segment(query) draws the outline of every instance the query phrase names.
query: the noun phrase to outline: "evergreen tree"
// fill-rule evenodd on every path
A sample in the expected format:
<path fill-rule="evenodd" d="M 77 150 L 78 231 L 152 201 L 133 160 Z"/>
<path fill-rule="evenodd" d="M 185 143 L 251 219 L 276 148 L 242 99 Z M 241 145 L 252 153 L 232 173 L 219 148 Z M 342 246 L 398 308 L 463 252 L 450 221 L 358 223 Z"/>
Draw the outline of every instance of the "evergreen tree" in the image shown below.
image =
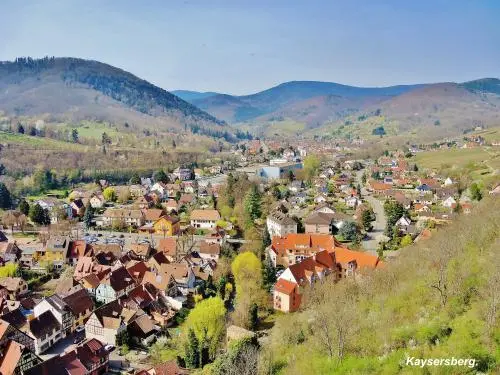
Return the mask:
<path fill-rule="evenodd" d="M 12 205 L 12 198 L 10 193 L 4 183 L 0 183 L 0 208 L 5 209 L 10 209 Z"/>
<path fill-rule="evenodd" d="M 39 204 L 36 204 L 30 207 L 29 216 L 32 221 L 37 224 L 42 225 L 49 225 L 51 221 L 49 213 L 47 209 L 43 209 Z"/>
<path fill-rule="evenodd" d="M 20 134 L 24 134 L 25 132 L 25 130 L 22 124 L 20 123 L 18 123 L 17 126 L 17 132 Z"/>
<path fill-rule="evenodd" d="M 157 182 L 168 183 L 169 181 L 169 179 L 166 173 L 162 170 L 157 170 L 159 171 L 155 172 L 153 177 L 156 183 Z"/>
<path fill-rule="evenodd" d="M 175 150 L 176 147 L 176 143 L 175 140 L 172 140 L 172 146 Z"/>
<path fill-rule="evenodd" d="M 272 241 L 270 234 L 266 226 L 264 230 L 263 237 L 262 242 L 263 240 L 263 247 L 266 248 L 271 245 Z"/>
<path fill-rule="evenodd" d="M 108 145 L 106 144 L 111 144 L 112 142 L 110 136 L 105 132 L 103 132 L 102 135 L 101 142 L 103 146 Z"/>
<path fill-rule="evenodd" d="M 372 227 L 372 221 L 374 221 L 376 219 L 375 214 L 373 211 L 374 210 L 370 208 L 362 211 L 361 219 L 363 227 L 366 231 L 371 231 Z"/>
<path fill-rule="evenodd" d="M 251 330 L 255 330 L 257 328 L 258 322 L 258 308 L 257 304 L 253 303 L 250 307 L 249 312 L 249 320 L 248 325 Z"/>
<path fill-rule="evenodd" d="M 470 194 L 472 199 L 475 200 L 480 201 L 482 198 L 482 194 L 480 189 L 477 183 L 472 183 L 470 187 Z"/>
<path fill-rule="evenodd" d="M 141 184 L 141 179 L 138 173 L 134 173 L 131 178 L 130 181 L 130 183 L 135 185 L 140 184 Z"/>
<path fill-rule="evenodd" d="M 277 279 L 276 276 L 276 270 L 273 266 L 270 258 L 266 257 L 264 264 L 263 271 L 263 280 L 264 288 L 269 291 L 270 289 L 275 283 Z"/>
<path fill-rule="evenodd" d="M 262 215 L 261 206 L 261 195 L 256 185 L 252 185 L 245 198 L 245 210 L 247 214 L 249 219 L 252 223 Z"/>
<path fill-rule="evenodd" d="M 189 329 L 188 334 L 188 341 L 186 345 L 185 352 L 185 362 L 187 368 L 198 368 L 200 364 L 199 351 L 199 342 L 193 329 Z"/>
<path fill-rule="evenodd" d="M 71 134 L 73 143 L 78 143 L 79 139 L 78 129 L 77 131 L 77 129 L 73 129 Z"/>
<path fill-rule="evenodd" d="M 219 295 L 222 300 L 225 300 L 226 284 L 226 278 L 225 276 L 221 276 L 218 283 L 217 287 L 217 291 Z"/>
<path fill-rule="evenodd" d="M 83 221 L 86 229 L 87 229 L 91 228 L 93 224 L 92 222 L 94 215 L 94 209 L 90 204 L 87 204 L 83 218 Z"/>
<path fill-rule="evenodd" d="M 27 216 L 29 215 L 29 211 L 30 207 L 28 202 L 27 201 L 23 199 L 20 203 L 19 206 L 19 211 L 23 213 L 23 214 Z"/>
<path fill-rule="evenodd" d="M 0 176 L 5 174 L 6 173 L 6 169 L 4 165 L 0 163 Z"/>

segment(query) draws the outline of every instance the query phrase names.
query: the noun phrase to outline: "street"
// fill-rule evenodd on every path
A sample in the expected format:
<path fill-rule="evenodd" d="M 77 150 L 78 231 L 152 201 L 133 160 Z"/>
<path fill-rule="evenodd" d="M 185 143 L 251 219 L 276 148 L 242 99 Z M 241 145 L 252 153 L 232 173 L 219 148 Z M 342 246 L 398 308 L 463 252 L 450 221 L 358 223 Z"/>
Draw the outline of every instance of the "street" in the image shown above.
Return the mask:
<path fill-rule="evenodd" d="M 369 238 L 362 241 L 363 248 L 371 252 L 376 253 L 380 239 L 384 234 L 386 223 L 387 222 L 382 202 L 376 198 L 371 195 L 365 188 L 362 183 L 362 176 L 365 170 L 360 170 L 362 171 L 357 171 L 356 178 L 361 187 L 361 193 L 363 198 L 370 204 L 373 209 L 376 216 L 376 221 L 372 222 L 373 230 L 368 234 Z"/>

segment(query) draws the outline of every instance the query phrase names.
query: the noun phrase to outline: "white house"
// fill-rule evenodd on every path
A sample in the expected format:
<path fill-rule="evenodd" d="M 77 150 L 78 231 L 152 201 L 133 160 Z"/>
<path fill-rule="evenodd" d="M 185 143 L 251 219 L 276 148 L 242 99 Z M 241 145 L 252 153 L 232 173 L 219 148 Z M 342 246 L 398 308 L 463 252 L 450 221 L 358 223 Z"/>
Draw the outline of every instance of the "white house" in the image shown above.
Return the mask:
<path fill-rule="evenodd" d="M 448 198 L 443 201 L 442 205 L 445 207 L 449 208 L 453 207 L 457 203 L 453 196 L 449 196 Z"/>
<path fill-rule="evenodd" d="M 350 196 L 350 197 L 345 198 L 345 203 L 348 207 L 352 208 L 356 208 L 361 202 L 358 198 L 354 196 Z"/>
<path fill-rule="evenodd" d="M 35 354 L 39 355 L 47 350 L 60 340 L 62 338 L 61 331 L 61 326 L 50 310 L 49 310 L 29 321 L 29 330 L 28 335 L 34 338 L 35 350 Z"/>
<path fill-rule="evenodd" d="M 196 209 L 191 212 L 190 218 L 191 226 L 195 228 L 206 229 L 213 229 L 216 227 L 216 223 L 220 218 L 220 213 L 216 210 L 208 210 L 210 209 L 204 210 Z"/>
<path fill-rule="evenodd" d="M 282 237 L 290 233 L 297 233 L 297 223 L 291 218 L 285 214 L 279 211 L 271 213 L 267 218 L 266 223 L 267 229 L 271 237 L 278 236 Z"/>
<path fill-rule="evenodd" d="M 50 311 L 53 317 L 56 319 L 60 326 L 60 334 L 62 339 L 71 333 L 73 327 L 74 319 L 72 312 L 70 308 L 64 300 L 58 295 L 54 294 L 41 300 L 34 308 L 34 316 L 39 317 L 48 311 Z"/>
<path fill-rule="evenodd" d="M 444 182 L 444 186 L 448 186 L 453 184 L 453 182 L 451 178 L 449 176 Z"/>

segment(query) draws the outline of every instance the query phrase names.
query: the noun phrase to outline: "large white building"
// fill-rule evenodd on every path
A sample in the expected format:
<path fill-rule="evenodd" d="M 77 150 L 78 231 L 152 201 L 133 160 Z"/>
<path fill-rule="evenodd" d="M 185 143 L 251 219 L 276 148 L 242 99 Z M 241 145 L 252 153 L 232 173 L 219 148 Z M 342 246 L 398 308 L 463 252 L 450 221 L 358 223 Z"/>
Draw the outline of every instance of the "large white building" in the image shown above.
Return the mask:
<path fill-rule="evenodd" d="M 269 215 L 266 220 L 267 229 L 271 237 L 271 238 L 275 236 L 283 237 L 290 233 L 297 233 L 297 223 L 292 218 L 281 212 L 277 211 L 270 214 Z"/>

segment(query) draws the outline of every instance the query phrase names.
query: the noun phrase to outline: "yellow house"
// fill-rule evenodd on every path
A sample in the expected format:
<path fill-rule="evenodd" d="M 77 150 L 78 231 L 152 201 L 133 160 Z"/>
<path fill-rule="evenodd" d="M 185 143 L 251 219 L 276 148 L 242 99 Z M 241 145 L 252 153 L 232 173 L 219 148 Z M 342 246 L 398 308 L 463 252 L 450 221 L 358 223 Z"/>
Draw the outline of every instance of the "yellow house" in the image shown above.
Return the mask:
<path fill-rule="evenodd" d="M 153 223 L 153 227 L 154 233 L 162 234 L 165 236 L 172 236 L 178 234 L 180 227 L 180 223 L 178 218 L 166 215 L 164 215 L 157 220 Z"/>
<path fill-rule="evenodd" d="M 49 265 L 53 265 L 55 269 L 62 269 L 63 266 L 66 260 L 67 255 L 69 246 L 69 239 L 65 237 L 55 237 L 48 240 L 46 247 L 36 251 L 33 256 L 33 260 L 38 263 L 45 263 Z"/>

